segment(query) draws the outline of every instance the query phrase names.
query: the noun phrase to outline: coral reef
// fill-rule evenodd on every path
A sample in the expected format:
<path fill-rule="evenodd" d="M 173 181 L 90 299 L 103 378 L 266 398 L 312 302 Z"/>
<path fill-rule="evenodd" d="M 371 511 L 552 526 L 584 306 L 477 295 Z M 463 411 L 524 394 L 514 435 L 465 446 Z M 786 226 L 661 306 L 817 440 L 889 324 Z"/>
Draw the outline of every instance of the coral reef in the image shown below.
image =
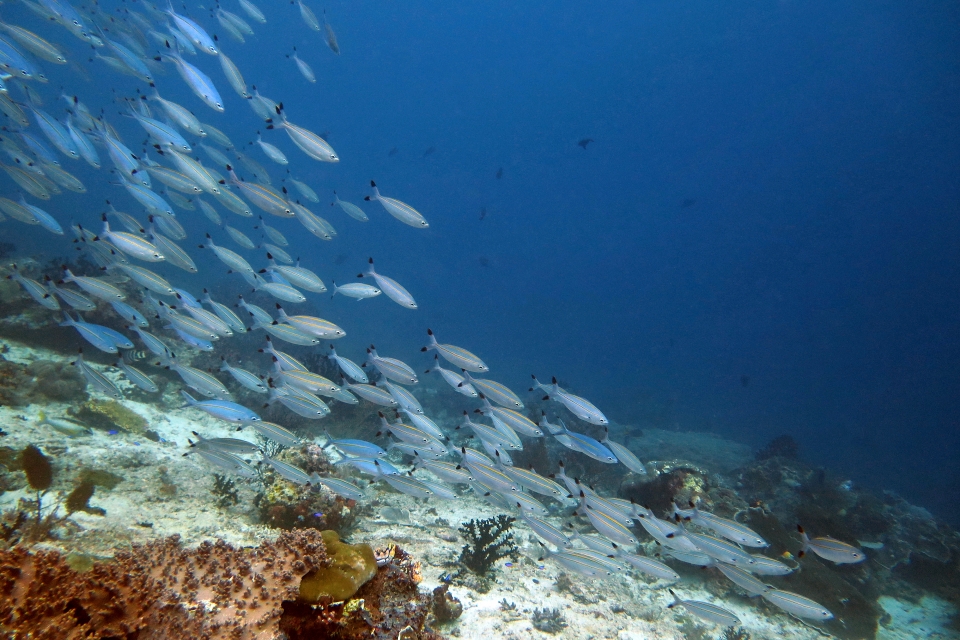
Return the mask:
<path fill-rule="evenodd" d="M 514 541 L 513 535 L 510 530 L 515 519 L 504 515 L 499 515 L 493 518 L 479 520 L 473 519 L 464 523 L 459 529 L 460 534 L 467 540 L 468 544 L 463 546 L 460 558 L 460 563 L 474 573 L 481 575 L 488 574 L 499 559 L 509 557 L 515 560 L 518 556 L 518 548 Z"/>
<path fill-rule="evenodd" d="M 808 555 L 801 563 L 801 569 L 787 576 L 768 576 L 765 581 L 778 588 L 785 589 L 810 597 L 834 613 L 835 619 L 817 626 L 839 638 L 849 639 L 872 638 L 876 632 L 882 611 L 875 601 L 876 594 L 870 593 L 864 573 L 869 570 L 868 564 L 850 565 L 830 565 Z M 797 550 L 798 542 L 793 532 L 784 527 L 773 513 L 761 508 L 750 508 L 741 520 L 771 544 L 764 554 L 773 557 L 781 556 L 786 552 Z"/>
<path fill-rule="evenodd" d="M 708 495 L 711 486 L 705 474 L 696 468 L 678 467 L 658 475 L 648 482 L 639 477 L 634 477 L 621 485 L 619 494 L 623 497 L 649 508 L 658 514 L 668 512 L 671 508 L 671 503 L 675 500 L 682 505 Z"/>
<path fill-rule="evenodd" d="M 563 616 L 559 609 L 542 609 L 536 608 L 533 612 L 531 620 L 533 627 L 539 631 L 550 634 L 556 634 L 561 632 L 567 625 Z"/>
<path fill-rule="evenodd" d="M 799 457 L 799 444 L 790 435 L 784 434 L 773 439 L 762 449 L 756 453 L 755 459 L 759 461 L 765 460 L 776 457 L 789 458 L 795 459 Z"/>
<path fill-rule="evenodd" d="M 361 508 L 354 500 L 345 499 L 320 486 L 316 487 L 296 485 L 285 480 L 269 468 L 263 471 L 264 490 L 254 501 L 259 511 L 261 522 L 280 529 L 311 528 L 322 530 L 334 530 L 343 535 L 354 523 Z M 298 467 L 309 473 L 317 472 L 327 476 L 331 468 L 328 457 L 320 447 L 312 443 L 296 448 L 286 448 L 279 454 L 278 459 Z"/>
<path fill-rule="evenodd" d="M 9 361 L 0 357 L 0 405 L 18 407 L 25 406 L 35 402 L 53 401 L 58 402 L 71 402 L 83 400 L 88 396 L 85 391 L 86 383 L 81 374 L 68 363 L 38 360 L 26 365 Z"/>
<path fill-rule="evenodd" d="M 148 423 L 145 418 L 116 401 L 112 400 L 101 400 L 89 399 L 71 412 L 74 418 L 92 427 L 107 431 L 116 430 L 121 430 L 136 434 L 146 434 Z"/>
<path fill-rule="evenodd" d="M 46 399 L 59 402 L 73 402 L 85 400 L 87 396 L 85 391 L 86 381 L 78 370 L 68 362 L 60 362 L 45 360 L 36 360 L 27 365 L 26 372 L 32 379 L 33 384 L 30 394 L 31 399 L 36 400 Z"/>
<path fill-rule="evenodd" d="M 238 504 L 239 500 L 239 494 L 234 481 L 222 474 L 214 474 L 214 484 L 210 492 L 215 496 L 215 500 L 218 507 L 225 508 Z"/>
<path fill-rule="evenodd" d="M 300 577 L 328 562 L 319 532 L 284 533 L 274 542 L 265 542 L 255 549 L 237 549 L 219 540 L 189 551 L 182 548 L 177 537 L 134 546 L 130 551 L 119 553 L 113 561 L 95 563 L 88 572 L 80 573 L 71 568 L 59 553 L 46 551 L 30 552 L 20 547 L 0 554 L 0 631 L 18 637 L 55 638 L 67 639 L 96 637 L 151 638 L 267 639 L 276 637 L 284 601 L 297 599 Z"/>
<path fill-rule="evenodd" d="M 431 612 L 435 621 L 439 624 L 444 624 L 459 618 L 463 611 L 463 607 L 459 600 L 449 593 L 449 584 L 445 583 L 433 589 L 433 596 L 431 608 Z"/>
<path fill-rule="evenodd" d="M 291 640 L 314 640 L 318 638 L 333 640 L 355 640 L 371 638 L 378 640 L 402 638 L 406 640 L 440 640 L 441 636 L 427 627 L 427 620 L 431 610 L 432 595 L 420 592 L 418 586 L 421 579 L 419 563 L 397 546 L 391 546 L 375 552 L 379 568 L 375 576 L 361 588 L 351 600 L 322 606 L 290 601 L 283 603 L 284 612 L 280 622 L 280 630 Z"/>
<path fill-rule="evenodd" d="M 352 545 L 342 542 L 335 531 L 323 531 L 321 534 L 330 564 L 315 569 L 301 579 L 299 591 L 300 601 L 315 603 L 323 599 L 338 601 L 349 599 L 356 593 L 358 589 L 375 575 L 377 570 L 377 560 L 371 547 L 367 544 Z"/>
<path fill-rule="evenodd" d="M 264 473 L 265 481 L 265 490 L 254 499 L 262 522 L 271 526 L 283 529 L 310 528 L 321 530 L 332 530 L 342 533 L 348 530 L 355 522 L 359 508 L 355 501 L 346 499 L 329 491 L 322 486 L 316 487 L 295 485 L 281 478 L 271 471 Z"/>

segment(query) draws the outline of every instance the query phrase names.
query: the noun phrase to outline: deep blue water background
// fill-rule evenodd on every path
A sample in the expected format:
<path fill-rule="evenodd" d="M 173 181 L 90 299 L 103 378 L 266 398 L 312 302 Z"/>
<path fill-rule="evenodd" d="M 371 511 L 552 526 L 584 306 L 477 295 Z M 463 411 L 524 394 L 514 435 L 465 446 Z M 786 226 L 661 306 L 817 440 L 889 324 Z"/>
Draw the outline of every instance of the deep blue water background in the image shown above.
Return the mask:
<path fill-rule="evenodd" d="M 325 200 L 310 208 L 332 221 L 340 235 L 328 244 L 302 233 L 296 221 L 268 220 L 295 242 L 291 251 L 328 281 L 349 281 L 373 255 L 379 270 L 406 284 L 421 306 L 413 313 L 387 301 L 315 300 L 319 314 L 342 325 L 350 333 L 337 350 L 357 360 L 371 341 L 385 354 L 420 363 L 426 328 L 485 357 L 494 378 L 519 391 L 528 387 L 530 373 L 558 376 L 621 425 L 711 431 L 757 446 L 785 432 L 802 442 L 804 456 L 858 482 L 895 490 L 957 524 L 960 518 L 953 496 L 960 490 L 960 375 L 960 220 L 960 8 L 950 2 L 669 2 L 548 3 L 334 2 L 325 7 L 344 53 L 338 58 L 302 23 L 294 5 L 260 0 L 269 21 L 244 46 L 234 42 L 196 5 L 187 12 L 210 28 L 251 85 L 286 105 L 291 121 L 325 133 L 343 160 L 337 165 L 319 164 L 300 153 L 280 131 L 265 136 L 287 152 L 294 176 L 309 182 Z M 60 85 L 109 118 L 133 148 L 144 138 L 136 123 L 117 116 L 112 91 L 124 96 L 145 85 L 85 61 L 86 45 L 13 5 L 3 13 L 66 47 L 96 79 L 86 83 L 70 69 L 43 64 L 52 81 L 39 89 L 50 112 L 64 114 L 54 99 Z M 228 110 L 217 115 L 189 92 L 171 66 L 158 89 L 244 144 L 264 125 L 229 87 L 213 57 L 190 58 L 215 80 Z M 94 225 L 104 197 L 140 216 L 135 201 L 109 182 L 103 150 L 99 173 L 78 162 L 64 161 L 89 187 L 84 197 L 66 193 L 43 206 L 61 219 Z M 359 204 L 372 177 L 385 194 L 415 205 L 432 224 L 425 232 L 399 224 L 376 203 L 363 205 L 373 220 L 365 226 L 326 206 L 331 190 Z M 224 277 L 244 289 L 212 256 L 191 248 L 202 274 L 192 277 L 165 265 L 158 270 L 195 292 Z M 9 221 L 3 231 L 25 248 L 66 254 L 69 243 Z M 231 246 L 204 218 L 180 211 L 194 246 L 206 229 Z M 285 56 L 295 44 L 320 81 L 309 86 Z M 252 223 L 217 207 L 230 223 L 251 234 Z M 278 182 L 284 171 L 253 150 Z M 16 192 L 6 176 L 0 176 L 4 194 Z"/>

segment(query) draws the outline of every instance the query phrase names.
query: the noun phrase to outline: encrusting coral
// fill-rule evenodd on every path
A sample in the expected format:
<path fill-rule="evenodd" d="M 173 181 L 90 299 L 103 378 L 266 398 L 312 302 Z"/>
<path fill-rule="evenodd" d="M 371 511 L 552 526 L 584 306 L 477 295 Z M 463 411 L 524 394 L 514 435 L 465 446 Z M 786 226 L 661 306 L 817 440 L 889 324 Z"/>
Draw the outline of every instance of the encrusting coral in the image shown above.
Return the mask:
<path fill-rule="evenodd" d="M 331 561 L 329 565 L 315 569 L 301 580 L 299 591 L 300 599 L 306 602 L 317 602 L 324 598 L 329 598 L 335 601 L 345 600 L 353 596 L 361 586 L 371 579 L 377 573 L 377 561 L 372 548 L 367 544 L 352 545 L 342 542 L 336 532 L 328 530 L 320 532 L 328 555 Z"/>
<path fill-rule="evenodd" d="M 32 552 L 22 547 L 0 552 L 0 635 L 41 639 L 132 638 L 139 640 L 186 638 L 209 640 L 273 640 L 286 634 L 290 638 L 323 637 L 327 638 L 396 637 L 401 628 L 414 632 L 404 637 L 437 638 L 426 626 L 430 597 L 417 591 L 418 576 L 401 550 L 377 558 L 374 574 L 353 599 L 334 603 L 324 598 L 318 606 L 299 601 L 301 578 L 333 563 L 320 533 L 312 529 L 282 533 L 277 540 L 249 549 L 236 548 L 222 541 L 202 543 L 197 549 L 183 549 L 177 536 L 133 547 L 109 561 L 96 562 L 82 574 L 70 567 L 66 556 L 45 549 Z"/>
<path fill-rule="evenodd" d="M 146 434 L 148 423 L 144 417 L 113 400 L 99 400 L 91 399 L 81 404 L 73 414 L 75 418 L 93 427 L 105 430 L 121 430 L 137 434 Z"/>

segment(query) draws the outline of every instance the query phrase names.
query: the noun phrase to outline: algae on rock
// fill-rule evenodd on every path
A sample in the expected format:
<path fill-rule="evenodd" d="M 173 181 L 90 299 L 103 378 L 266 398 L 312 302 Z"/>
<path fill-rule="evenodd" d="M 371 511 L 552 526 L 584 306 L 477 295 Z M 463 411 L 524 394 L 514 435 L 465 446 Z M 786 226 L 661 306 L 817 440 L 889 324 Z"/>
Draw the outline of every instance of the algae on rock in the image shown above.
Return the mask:
<path fill-rule="evenodd" d="M 141 435 L 146 434 L 148 423 L 145 418 L 114 400 L 102 400 L 90 399 L 80 405 L 80 406 L 73 414 L 75 418 L 88 424 L 93 427 L 105 430 L 122 430 Z"/>

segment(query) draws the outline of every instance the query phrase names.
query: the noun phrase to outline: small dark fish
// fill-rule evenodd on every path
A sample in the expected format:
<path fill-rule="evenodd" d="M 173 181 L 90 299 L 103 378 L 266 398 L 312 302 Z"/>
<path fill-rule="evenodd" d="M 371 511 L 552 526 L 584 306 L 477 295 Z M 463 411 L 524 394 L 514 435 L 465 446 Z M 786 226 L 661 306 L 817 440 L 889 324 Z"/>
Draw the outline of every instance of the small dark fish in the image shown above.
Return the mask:
<path fill-rule="evenodd" d="M 479 220 L 483 220 L 486 216 L 486 208 L 482 206 L 480 212 L 479 216 Z"/>
<path fill-rule="evenodd" d="M 328 22 L 327 22 L 324 8 L 324 20 L 323 24 L 325 29 L 325 38 L 328 46 L 336 55 L 340 56 L 340 50 L 336 36 L 334 31 Z M 325 138 L 327 136 L 321 136 Z"/>
<path fill-rule="evenodd" d="M 337 254 L 334 259 L 334 264 L 338 265 L 342 265 L 348 260 L 349 256 L 348 254 Z"/>
<path fill-rule="evenodd" d="M 750 376 L 746 375 L 742 375 L 740 379 L 742 387 L 746 388 L 747 387 L 749 386 L 751 380 Z"/>
<path fill-rule="evenodd" d="M 681 202 L 681 209 L 685 209 L 689 208 L 693 206 L 697 203 L 697 199 L 687 198 Z"/>
<path fill-rule="evenodd" d="M 490 265 L 490 260 L 485 256 L 480 256 L 478 259 L 479 264 L 483 267 L 489 267 Z"/>
<path fill-rule="evenodd" d="M 585 138 L 580 140 L 577 144 L 585 150 L 587 149 L 588 144 L 594 141 L 594 139 L 590 138 Z"/>
<path fill-rule="evenodd" d="M 424 151 L 423 158 L 427 157 L 432 154 L 436 151 L 436 147 L 432 146 L 428 148 Z"/>
<path fill-rule="evenodd" d="M 498 170 L 496 174 L 496 177 L 497 179 L 501 179 L 503 175 L 503 168 L 501 165 Z"/>
<path fill-rule="evenodd" d="M 389 150 L 388 155 L 388 157 L 392 157 L 396 155 L 399 151 L 397 147 L 393 147 Z"/>

